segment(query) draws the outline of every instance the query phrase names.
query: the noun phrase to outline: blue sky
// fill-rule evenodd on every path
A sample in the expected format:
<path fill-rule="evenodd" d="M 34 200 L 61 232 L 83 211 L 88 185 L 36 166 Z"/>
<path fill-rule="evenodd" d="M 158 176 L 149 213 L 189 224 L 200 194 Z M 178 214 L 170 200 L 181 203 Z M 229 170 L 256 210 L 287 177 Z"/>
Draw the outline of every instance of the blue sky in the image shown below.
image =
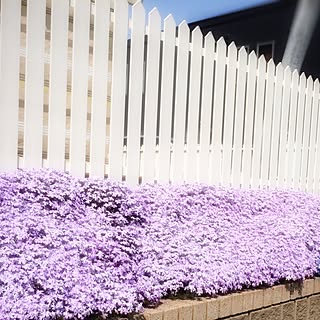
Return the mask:
<path fill-rule="evenodd" d="M 143 0 L 144 6 L 147 13 L 155 7 L 157 7 L 162 17 L 165 18 L 168 14 L 172 14 L 174 18 L 176 23 L 179 24 L 183 20 L 190 22 L 202 19 L 220 15 L 231 12 L 272 2 L 274 2 L 277 0 L 194 0 L 196 1 L 188 0 Z"/>

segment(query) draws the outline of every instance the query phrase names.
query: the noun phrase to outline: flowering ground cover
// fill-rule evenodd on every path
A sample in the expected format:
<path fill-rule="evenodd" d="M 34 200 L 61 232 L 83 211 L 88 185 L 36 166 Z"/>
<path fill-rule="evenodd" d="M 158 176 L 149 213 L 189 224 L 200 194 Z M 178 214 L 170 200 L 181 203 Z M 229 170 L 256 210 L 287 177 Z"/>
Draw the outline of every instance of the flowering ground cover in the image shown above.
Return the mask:
<path fill-rule="evenodd" d="M 262 285 L 272 285 L 282 280 L 296 280 L 315 275 L 320 251 L 320 198 L 301 192 L 273 190 L 255 190 L 249 191 L 193 184 L 176 186 L 146 185 L 131 189 L 122 184 L 105 180 L 79 179 L 64 173 L 44 169 L 37 171 L 18 170 L 15 174 L 0 174 L 0 319 L 54 319 L 58 317 L 83 319 L 93 313 L 129 313 L 139 311 L 144 303 L 157 303 L 162 296 L 182 290 L 211 295 Z"/>
<path fill-rule="evenodd" d="M 139 241 L 138 226 L 141 222 L 133 216 L 129 217 L 118 210 L 129 191 L 123 186 L 99 180 L 75 179 L 69 175 L 52 171 L 42 170 L 38 172 L 19 171 L 16 175 L 0 175 L 0 221 L 1 227 L 0 250 L 0 319 L 53 319 L 61 315 L 66 318 L 83 317 L 97 311 L 109 313 L 114 310 L 126 313 L 138 309 L 141 304 L 141 299 L 136 276 Z"/>

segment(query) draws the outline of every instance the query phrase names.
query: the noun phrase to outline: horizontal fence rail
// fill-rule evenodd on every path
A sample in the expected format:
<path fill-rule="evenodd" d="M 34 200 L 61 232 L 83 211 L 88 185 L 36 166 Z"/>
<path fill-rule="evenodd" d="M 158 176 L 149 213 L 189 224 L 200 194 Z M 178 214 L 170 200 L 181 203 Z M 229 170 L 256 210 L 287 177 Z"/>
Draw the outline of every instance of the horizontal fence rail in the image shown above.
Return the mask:
<path fill-rule="evenodd" d="M 199 28 L 190 31 L 186 22 L 176 23 L 171 15 L 162 20 L 156 8 L 147 15 L 140 0 L 132 6 L 125 0 L 76 0 L 72 2 L 53 0 L 47 2 L 40 0 L 1 0 L 0 44 L 0 171 L 11 171 L 19 167 L 37 168 L 46 167 L 68 171 L 79 176 L 107 177 L 133 185 L 140 183 L 173 183 L 196 182 L 246 188 L 269 187 L 291 188 L 320 194 L 320 141 L 319 82 L 273 62 L 236 46 L 233 42 L 228 45 L 223 38 L 217 39 L 210 32 L 204 37 Z"/>

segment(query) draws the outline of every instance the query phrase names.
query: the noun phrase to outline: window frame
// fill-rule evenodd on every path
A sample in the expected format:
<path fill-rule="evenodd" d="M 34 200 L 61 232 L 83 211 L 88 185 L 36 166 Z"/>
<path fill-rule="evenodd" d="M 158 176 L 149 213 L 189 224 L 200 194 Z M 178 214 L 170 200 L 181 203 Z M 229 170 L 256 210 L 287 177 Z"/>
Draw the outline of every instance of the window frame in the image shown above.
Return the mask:
<path fill-rule="evenodd" d="M 271 40 L 271 41 L 258 42 L 256 46 L 256 50 L 257 56 L 259 59 L 261 55 L 260 54 L 259 50 L 260 46 L 269 45 L 271 44 L 272 46 L 272 55 L 271 59 L 274 60 L 274 54 L 275 44 L 275 40 Z"/>

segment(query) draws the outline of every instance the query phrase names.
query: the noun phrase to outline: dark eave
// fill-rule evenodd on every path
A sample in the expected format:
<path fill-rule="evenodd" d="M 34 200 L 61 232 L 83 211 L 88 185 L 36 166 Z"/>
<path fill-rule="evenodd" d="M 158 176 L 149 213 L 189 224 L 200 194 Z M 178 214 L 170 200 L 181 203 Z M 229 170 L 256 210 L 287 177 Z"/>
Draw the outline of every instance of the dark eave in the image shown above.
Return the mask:
<path fill-rule="evenodd" d="M 219 16 L 208 18 L 201 20 L 190 22 L 189 26 L 192 31 L 195 27 L 199 25 L 203 28 L 210 25 L 210 27 L 223 24 L 226 24 L 230 22 L 238 20 L 242 20 L 249 16 L 253 15 L 270 14 L 276 10 L 282 9 L 289 5 L 298 1 L 296 0 L 280 0 L 275 2 L 247 9 L 242 10 L 235 12 Z"/>

